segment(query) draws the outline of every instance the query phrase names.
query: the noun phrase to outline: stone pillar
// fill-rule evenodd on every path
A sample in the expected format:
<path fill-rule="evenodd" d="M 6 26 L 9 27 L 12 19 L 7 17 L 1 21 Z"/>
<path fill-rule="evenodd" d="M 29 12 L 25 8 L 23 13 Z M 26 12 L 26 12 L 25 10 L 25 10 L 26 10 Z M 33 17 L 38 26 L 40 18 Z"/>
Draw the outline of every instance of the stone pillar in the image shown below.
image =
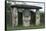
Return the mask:
<path fill-rule="evenodd" d="M 24 10 L 23 15 L 23 26 L 30 26 L 30 17 L 31 19 L 30 15 L 29 10 Z"/>
<path fill-rule="evenodd" d="M 40 14 L 39 9 L 36 9 L 36 25 L 39 25 L 40 23 Z"/>
<path fill-rule="evenodd" d="M 12 11 L 12 25 L 13 27 L 18 25 L 18 16 L 17 9 L 14 7 Z"/>
<path fill-rule="evenodd" d="M 23 26 L 30 26 L 30 16 L 27 17 L 23 16 Z"/>

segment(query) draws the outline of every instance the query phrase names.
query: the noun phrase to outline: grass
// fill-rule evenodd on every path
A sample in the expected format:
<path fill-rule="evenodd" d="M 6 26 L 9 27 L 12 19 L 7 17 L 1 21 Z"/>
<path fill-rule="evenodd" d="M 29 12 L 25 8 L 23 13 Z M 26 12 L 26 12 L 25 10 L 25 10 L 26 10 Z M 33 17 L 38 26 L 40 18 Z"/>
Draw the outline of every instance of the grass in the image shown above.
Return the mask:
<path fill-rule="evenodd" d="M 46 27 L 43 25 L 37 25 L 39 26 L 33 25 L 29 25 L 31 26 L 26 27 L 28 26 L 15 26 L 13 29 L 11 26 L 7 26 L 7 30 L 20 30 L 31 29 L 40 29 Z"/>
<path fill-rule="evenodd" d="M 34 29 L 41 29 L 45 27 L 44 25 L 40 25 L 36 26 L 37 25 L 31 25 L 27 27 L 25 26 L 15 26 L 13 29 L 12 27 L 7 25 L 7 30 L 4 31 L 8 31 L 19 30 L 23 30 Z"/>

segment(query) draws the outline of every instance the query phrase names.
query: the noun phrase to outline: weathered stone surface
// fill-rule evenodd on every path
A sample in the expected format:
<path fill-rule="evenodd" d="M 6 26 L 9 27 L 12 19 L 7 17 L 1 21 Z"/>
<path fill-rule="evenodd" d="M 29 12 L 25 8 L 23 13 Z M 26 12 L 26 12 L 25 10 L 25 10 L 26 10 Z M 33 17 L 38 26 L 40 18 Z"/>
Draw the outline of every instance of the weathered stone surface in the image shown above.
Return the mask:
<path fill-rule="evenodd" d="M 13 8 L 12 15 L 12 25 L 13 27 L 18 25 L 18 16 L 17 9 L 15 8 Z"/>
<path fill-rule="evenodd" d="M 23 26 L 30 26 L 30 16 L 27 17 L 23 16 Z"/>
<path fill-rule="evenodd" d="M 40 23 L 40 12 L 38 10 L 36 13 L 36 25 L 39 25 Z"/>
<path fill-rule="evenodd" d="M 23 26 L 30 26 L 30 19 L 31 19 L 30 15 L 30 11 L 28 9 L 24 9 L 26 10 L 23 12 Z"/>
<path fill-rule="evenodd" d="M 30 16 L 30 11 L 27 9 L 25 9 L 23 13 L 24 16 Z"/>

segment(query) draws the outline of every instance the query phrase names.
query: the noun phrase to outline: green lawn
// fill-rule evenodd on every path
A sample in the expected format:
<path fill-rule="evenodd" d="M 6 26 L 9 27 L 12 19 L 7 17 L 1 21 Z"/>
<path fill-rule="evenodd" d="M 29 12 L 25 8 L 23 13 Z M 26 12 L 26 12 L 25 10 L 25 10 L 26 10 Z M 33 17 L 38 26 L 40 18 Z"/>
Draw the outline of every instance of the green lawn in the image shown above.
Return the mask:
<path fill-rule="evenodd" d="M 25 26 L 15 26 L 13 29 L 11 26 L 7 26 L 7 30 L 20 30 L 31 29 L 40 29 L 46 27 L 43 25 L 37 25 L 39 26 L 33 25 L 31 25 L 27 27 Z"/>

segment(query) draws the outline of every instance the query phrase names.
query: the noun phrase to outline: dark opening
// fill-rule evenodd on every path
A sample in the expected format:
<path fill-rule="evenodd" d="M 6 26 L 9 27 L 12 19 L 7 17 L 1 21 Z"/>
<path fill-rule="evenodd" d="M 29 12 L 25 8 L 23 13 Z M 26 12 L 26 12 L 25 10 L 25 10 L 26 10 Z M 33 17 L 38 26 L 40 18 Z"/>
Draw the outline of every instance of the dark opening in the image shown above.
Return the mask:
<path fill-rule="evenodd" d="M 22 17 L 22 12 L 18 12 L 18 24 L 19 26 L 23 24 Z"/>
<path fill-rule="evenodd" d="M 36 17 L 34 12 L 32 10 L 31 12 L 31 17 L 30 24 L 35 24 L 35 17 Z"/>

